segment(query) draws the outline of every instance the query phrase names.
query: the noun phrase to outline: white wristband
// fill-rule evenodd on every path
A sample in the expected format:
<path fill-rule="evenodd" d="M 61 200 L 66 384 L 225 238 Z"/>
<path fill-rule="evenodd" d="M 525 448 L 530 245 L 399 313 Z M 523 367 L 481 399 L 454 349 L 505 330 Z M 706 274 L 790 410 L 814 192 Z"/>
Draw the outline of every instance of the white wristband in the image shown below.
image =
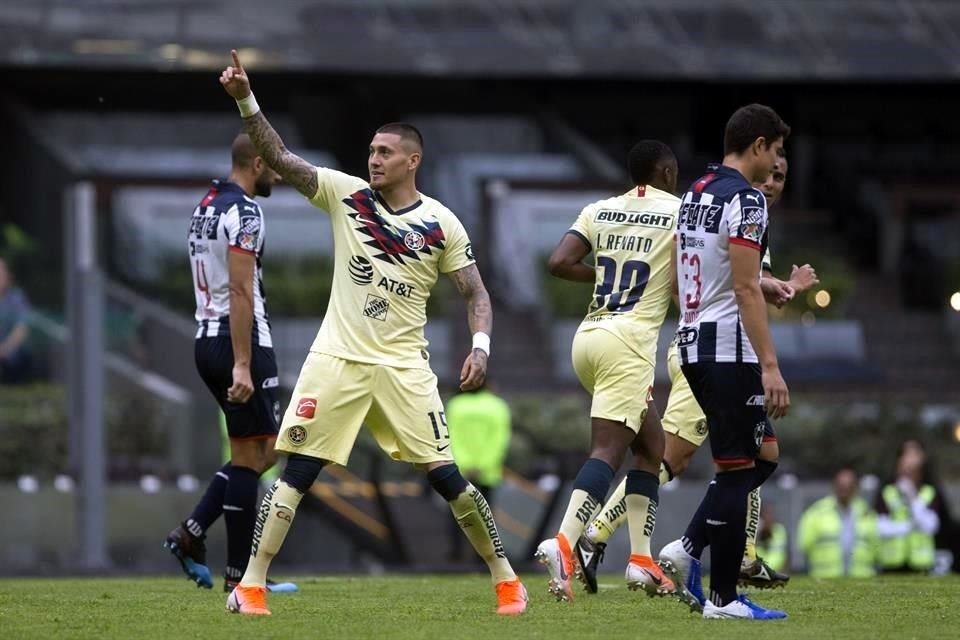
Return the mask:
<path fill-rule="evenodd" d="M 252 92 L 245 97 L 236 101 L 238 107 L 241 115 L 244 118 L 250 117 L 256 114 L 261 110 Z"/>
<path fill-rule="evenodd" d="M 490 351 L 491 340 L 489 335 L 483 332 L 478 332 L 473 335 L 472 349 L 479 349 L 485 352 L 489 357 Z"/>

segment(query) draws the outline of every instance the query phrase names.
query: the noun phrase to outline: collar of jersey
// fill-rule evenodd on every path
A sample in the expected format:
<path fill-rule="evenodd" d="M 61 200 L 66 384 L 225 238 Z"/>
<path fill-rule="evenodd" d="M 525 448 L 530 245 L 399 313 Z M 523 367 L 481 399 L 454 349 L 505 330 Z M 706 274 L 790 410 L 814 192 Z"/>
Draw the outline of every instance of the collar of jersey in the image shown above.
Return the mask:
<path fill-rule="evenodd" d="M 653 192 L 652 195 L 656 195 L 661 197 L 666 196 L 673 198 L 678 198 L 673 194 L 656 188 L 648 184 L 644 185 L 647 192 Z M 637 197 L 636 195 L 637 187 L 635 186 L 624 195 L 633 197 Z"/>
<path fill-rule="evenodd" d="M 236 191 L 245 195 L 247 194 L 241 186 L 227 179 L 214 179 L 213 182 L 219 191 Z"/>
<path fill-rule="evenodd" d="M 422 199 L 418 198 L 416 202 L 405 208 L 395 211 L 388 205 L 379 192 L 374 190 L 373 193 L 377 202 L 385 208 L 387 212 L 393 215 L 402 215 L 415 209 L 422 204 Z"/>
<path fill-rule="evenodd" d="M 745 181 L 746 181 L 746 177 L 737 170 L 718 163 L 711 163 L 707 165 L 707 172 L 710 173 L 722 174 L 734 177 L 738 177 Z"/>

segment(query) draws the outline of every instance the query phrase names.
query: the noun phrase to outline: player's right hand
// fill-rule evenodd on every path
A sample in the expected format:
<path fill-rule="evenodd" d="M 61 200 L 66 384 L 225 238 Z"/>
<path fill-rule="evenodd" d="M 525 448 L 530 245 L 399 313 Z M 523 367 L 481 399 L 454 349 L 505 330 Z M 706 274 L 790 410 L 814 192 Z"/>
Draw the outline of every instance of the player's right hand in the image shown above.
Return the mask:
<path fill-rule="evenodd" d="M 236 50 L 231 50 L 231 54 L 233 59 L 233 66 L 228 66 L 221 74 L 220 81 L 228 94 L 236 100 L 242 99 L 248 96 L 251 92 L 249 79 L 240 61 Z"/>
<path fill-rule="evenodd" d="M 769 303 L 774 305 L 778 308 L 782 308 L 785 304 L 793 299 L 795 292 L 793 288 L 787 283 L 775 278 L 769 277 L 765 277 L 761 279 L 761 289 L 765 299 Z"/>
<path fill-rule="evenodd" d="M 803 292 L 816 285 L 820 282 L 816 273 L 815 269 L 808 264 L 802 266 L 792 265 L 790 281 L 794 286 L 797 292 Z"/>
<path fill-rule="evenodd" d="M 762 384 L 765 396 L 765 406 L 768 417 L 776 419 L 787 415 L 790 405 L 789 391 L 785 382 L 778 368 L 773 368 L 769 369 L 764 369 L 762 373 Z"/>
<path fill-rule="evenodd" d="M 235 364 L 232 373 L 232 379 L 233 383 L 227 393 L 227 400 L 232 403 L 241 404 L 245 403 L 250 399 L 253 394 L 254 388 L 249 366 Z"/>

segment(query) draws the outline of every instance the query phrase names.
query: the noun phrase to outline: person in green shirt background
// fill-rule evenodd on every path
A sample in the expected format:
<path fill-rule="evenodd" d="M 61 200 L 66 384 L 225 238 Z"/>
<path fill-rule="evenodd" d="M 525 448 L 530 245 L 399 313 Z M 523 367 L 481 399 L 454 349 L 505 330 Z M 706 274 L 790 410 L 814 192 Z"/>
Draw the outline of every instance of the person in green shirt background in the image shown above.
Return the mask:
<path fill-rule="evenodd" d="M 453 458 L 466 479 L 480 491 L 493 509 L 495 489 L 502 483 L 504 465 L 511 437 L 511 411 L 507 402 L 493 392 L 488 379 L 485 385 L 474 391 L 460 392 L 446 403 L 446 416 Z M 459 560 L 463 537 L 458 527 L 454 527 L 452 537 L 451 560 Z"/>

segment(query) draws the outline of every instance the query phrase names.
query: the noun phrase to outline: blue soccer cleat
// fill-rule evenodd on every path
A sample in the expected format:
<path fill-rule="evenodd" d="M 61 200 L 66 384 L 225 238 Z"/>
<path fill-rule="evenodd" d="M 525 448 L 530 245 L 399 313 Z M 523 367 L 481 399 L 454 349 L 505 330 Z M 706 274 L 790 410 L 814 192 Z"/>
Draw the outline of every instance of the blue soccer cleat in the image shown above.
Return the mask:
<path fill-rule="evenodd" d="M 168 535 L 163 545 L 179 562 L 183 571 L 190 580 L 196 583 L 198 587 L 213 588 L 213 580 L 210 572 L 206 564 L 205 555 L 206 551 L 203 537 L 192 536 L 181 524 Z"/>
<path fill-rule="evenodd" d="M 753 612 L 753 619 L 763 620 L 782 619 L 788 618 L 786 612 L 774 609 L 766 609 L 752 602 L 744 592 L 738 595 L 737 600 L 747 606 Z"/>

